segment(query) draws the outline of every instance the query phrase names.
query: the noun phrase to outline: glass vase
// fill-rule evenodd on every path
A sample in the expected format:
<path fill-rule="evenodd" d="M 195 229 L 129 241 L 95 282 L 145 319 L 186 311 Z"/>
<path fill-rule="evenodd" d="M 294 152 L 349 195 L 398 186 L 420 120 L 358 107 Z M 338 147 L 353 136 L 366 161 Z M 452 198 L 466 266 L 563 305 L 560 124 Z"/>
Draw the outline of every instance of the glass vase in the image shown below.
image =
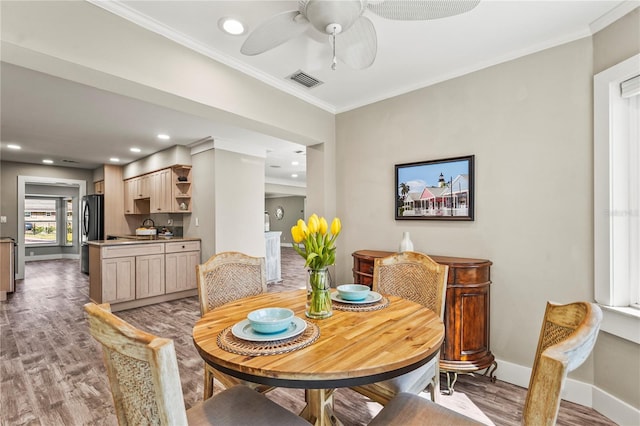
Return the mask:
<path fill-rule="evenodd" d="M 330 317 L 332 314 L 332 304 L 330 290 L 330 282 L 329 273 L 327 268 L 323 268 L 321 269 L 310 269 L 307 283 L 306 316 L 313 319 L 321 319 Z"/>

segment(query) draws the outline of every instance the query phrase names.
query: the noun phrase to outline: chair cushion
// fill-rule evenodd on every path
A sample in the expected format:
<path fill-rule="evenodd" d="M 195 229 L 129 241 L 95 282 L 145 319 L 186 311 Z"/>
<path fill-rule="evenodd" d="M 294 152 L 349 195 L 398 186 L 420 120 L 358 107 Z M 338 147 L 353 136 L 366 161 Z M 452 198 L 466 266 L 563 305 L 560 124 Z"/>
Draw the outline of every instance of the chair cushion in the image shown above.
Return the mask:
<path fill-rule="evenodd" d="M 434 403 L 417 395 L 406 393 L 400 393 L 389 402 L 368 425 L 369 426 L 401 425 L 405 426 L 418 425 L 458 426 L 473 425 L 478 425 L 483 424 L 470 418 Z"/>
<path fill-rule="evenodd" d="M 255 391 L 243 386 L 235 386 L 223 391 L 187 410 L 187 417 L 189 425 L 203 425 L 230 426 L 271 425 L 275 426 L 286 425 L 310 425 L 305 420 Z"/>

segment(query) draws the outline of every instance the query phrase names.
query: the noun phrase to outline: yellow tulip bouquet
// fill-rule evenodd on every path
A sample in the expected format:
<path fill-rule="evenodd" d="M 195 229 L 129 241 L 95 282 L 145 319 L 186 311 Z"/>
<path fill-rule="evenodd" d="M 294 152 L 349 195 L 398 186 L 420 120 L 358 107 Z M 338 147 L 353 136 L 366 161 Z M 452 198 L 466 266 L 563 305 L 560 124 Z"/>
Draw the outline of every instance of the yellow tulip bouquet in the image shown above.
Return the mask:
<path fill-rule="evenodd" d="M 330 227 L 324 217 L 319 217 L 314 213 L 306 223 L 301 219 L 290 229 L 293 240 L 292 246 L 297 253 L 305 259 L 305 266 L 310 269 L 309 282 L 310 286 L 307 297 L 307 316 L 314 318 L 324 318 L 331 315 L 331 303 L 327 266 L 334 264 L 336 247 L 335 242 L 341 230 L 341 223 L 339 218 L 334 218 Z"/>

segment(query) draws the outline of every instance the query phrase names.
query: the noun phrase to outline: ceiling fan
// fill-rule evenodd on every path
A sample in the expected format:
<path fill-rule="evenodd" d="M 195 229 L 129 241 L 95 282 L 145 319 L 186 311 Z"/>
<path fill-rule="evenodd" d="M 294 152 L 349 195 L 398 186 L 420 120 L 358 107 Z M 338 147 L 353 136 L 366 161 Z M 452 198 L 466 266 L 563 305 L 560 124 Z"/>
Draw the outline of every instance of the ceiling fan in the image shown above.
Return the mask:
<path fill-rule="evenodd" d="M 363 15 L 367 10 L 381 17 L 396 20 L 426 20 L 443 18 L 467 12 L 477 6 L 481 0 L 298 0 L 298 9 L 276 15 L 261 24 L 250 34 L 241 47 L 241 53 L 252 56 L 263 53 L 280 45 L 301 34 L 311 26 L 321 33 L 329 35 L 333 50 L 333 59 L 331 68 L 335 70 L 338 59 L 355 69 L 364 69 L 372 65 L 375 59 L 377 50 L 377 36 L 372 21 Z"/>

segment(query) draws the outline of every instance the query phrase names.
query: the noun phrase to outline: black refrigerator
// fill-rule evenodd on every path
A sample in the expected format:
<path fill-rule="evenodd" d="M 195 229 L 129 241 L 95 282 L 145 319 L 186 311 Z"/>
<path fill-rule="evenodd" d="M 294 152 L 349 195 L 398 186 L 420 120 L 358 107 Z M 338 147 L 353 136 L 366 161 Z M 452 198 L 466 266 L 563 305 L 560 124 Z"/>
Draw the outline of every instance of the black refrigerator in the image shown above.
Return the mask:
<path fill-rule="evenodd" d="M 87 195 L 82 198 L 81 215 L 81 271 L 84 273 L 89 273 L 89 248 L 87 241 L 104 239 L 104 195 L 100 194 Z"/>

